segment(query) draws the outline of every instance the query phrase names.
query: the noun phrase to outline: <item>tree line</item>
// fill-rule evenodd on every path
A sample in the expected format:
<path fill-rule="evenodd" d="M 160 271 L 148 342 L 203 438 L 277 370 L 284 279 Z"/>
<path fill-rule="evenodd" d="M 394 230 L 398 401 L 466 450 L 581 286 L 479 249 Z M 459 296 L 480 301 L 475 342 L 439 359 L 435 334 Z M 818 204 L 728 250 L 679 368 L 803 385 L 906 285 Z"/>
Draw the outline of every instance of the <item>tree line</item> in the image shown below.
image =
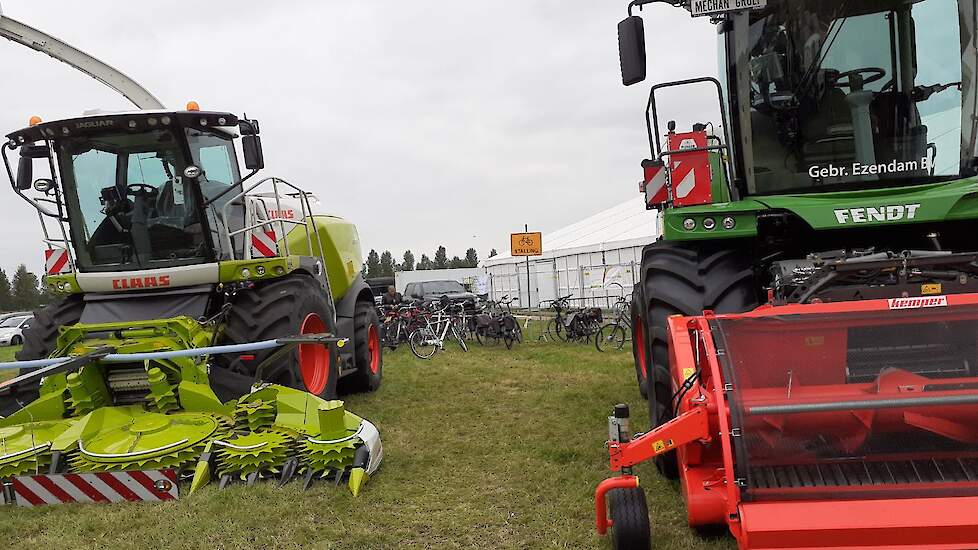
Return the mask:
<path fill-rule="evenodd" d="M 50 296 L 37 276 L 29 271 L 24 264 L 19 264 L 12 278 L 0 267 L 0 312 L 19 311 L 31 311 L 47 304 L 50 300 Z"/>
<path fill-rule="evenodd" d="M 379 254 L 375 249 L 371 249 L 367 256 L 362 272 L 365 278 L 386 277 L 393 277 L 396 272 L 403 271 L 444 269 L 478 267 L 479 261 L 477 251 L 473 248 L 468 248 L 463 259 L 458 256 L 448 257 L 447 251 L 444 246 L 438 246 L 432 258 L 423 253 L 418 261 L 411 250 L 406 250 L 399 261 L 395 260 L 391 252 L 386 250 Z M 497 255 L 496 249 L 491 249 L 489 257 Z"/>

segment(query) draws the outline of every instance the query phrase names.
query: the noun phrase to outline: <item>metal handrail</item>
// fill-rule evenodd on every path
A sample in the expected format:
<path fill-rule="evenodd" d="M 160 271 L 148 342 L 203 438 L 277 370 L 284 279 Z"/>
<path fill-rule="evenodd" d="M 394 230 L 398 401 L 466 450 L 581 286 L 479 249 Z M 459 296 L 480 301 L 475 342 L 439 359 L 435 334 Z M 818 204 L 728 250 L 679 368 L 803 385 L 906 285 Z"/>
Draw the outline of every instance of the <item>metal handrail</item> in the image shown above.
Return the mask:
<path fill-rule="evenodd" d="M 311 254 L 315 255 L 312 245 L 312 239 L 315 234 L 319 251 L 319 258 L 325 266 L 325 253 L 319 233 L 319 229 L 315 223 L 311 223 L 313 216 L 312 208 L 308 198 L 310 194 L 285 180 L 275 177 L 267 177 L 252 184 L 227 201 L 222 208 L 220 220 L 222 225 L 225 243 L 233 258 L 236 256 L 232 238 L 237 235 L 246 233 L 251 234 L 255 229 L 265 226 L 273 226 L 277 223 L 282 234 L 286 255 L 292 255 L 287 237 L 286 224 L 299 225 L 304 226 Z M 286 219 L 279 217 L 274 219 L 264 220 L 233 231 L 229 229 L 228 220 L 230 216 L 229 210 L 232 205 L 251 195 L 254 190 L 266 182 L 271 183 L 273 196 L 277 212 L 283 210 L 279 190 L 280 183 L 294 190 L 298 197 L 303 221 Z M 250 247 L 245 243 L 243 254 L 244 259 L 250 259 Z M 264 201 L 265 197 L 256 197 Z M 242 203 L 247 210 L 247 205 Z"/>

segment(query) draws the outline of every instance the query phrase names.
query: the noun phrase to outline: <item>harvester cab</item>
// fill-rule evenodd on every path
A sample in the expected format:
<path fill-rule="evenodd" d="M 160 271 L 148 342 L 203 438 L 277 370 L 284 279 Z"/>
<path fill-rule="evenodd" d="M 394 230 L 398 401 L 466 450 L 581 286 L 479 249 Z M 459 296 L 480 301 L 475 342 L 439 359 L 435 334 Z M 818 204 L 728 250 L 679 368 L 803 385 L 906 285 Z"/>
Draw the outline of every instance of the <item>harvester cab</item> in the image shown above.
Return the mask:
<path fill-rule="evenodd" d="M 973 0 L 701 0 L 679 1 L 633 0 L 617 30 L 623 85 L 634 85 L 646 78 L 645 29 L 638 11 L 654 2 L 680 7 L 715 24 L 719 35 L 719 75 L 653 85 L 645 108 L 649 150 L 640 187 L 650 210 L 657 210 L 660 238 L 645 249 L 632 303 L 633 349 L 638 386 L 648 401 L 650 431 L 632 437 L 624 405 L 610 420 L 610 465 L 617 475 L 597 490 L 599 532 L 610 528 L 620 549 L 650 546 L 647 507 L 631 468 L 650 459 L 664 476 L 681 479 L 690 525 L 727 524 L 742 548 L 978 547 L 978 521 L 952 512 L 971 506 L 976 495 L 969 462 L 974 443 L 964 426 L 976 424 L 976 329 L 969 315 L 977 292 L 978 258 L 973 236 L 978 228 L 975 67 L 978 63 L 978 21 Z M 662 90 L 695 85 L 715 90 L 720 119 L 683 128 L 661 122 Z M 847 517 L 836 510 L 862 511 Z"/>
<path fill-rule="evenodd" d="M 377 429 L 368 421 L 346 411 L 338 393 L 376 390 L 381 382 L 383 360 L 373 296 L 358 272 L 362 259 L 356 227 L 339 217 L 317 214 L 312 194 L 278 177 L 254 177 L 264 166 L 258 121 L 230 113 L 203 110 L 193 101 L 183 110 L 170 110 L 121 72 L 39 31 L 0 15 L 0 34 L 61 59 L 123 93 L 140 110 L 47 121 L 32 116 L 28 127 L 9 133 L 0 150 L 13 191 L 38 212 L 45 246 L 46 284 L 55 301 L 36 313 L 16 362 L 0 365 L 21 372 L 0 384 L 0 474 L 4 502 L 27 506 L 57 502 L 171 499 L 185 480 L 192 492 L 215 478 L 222 484 L 303 478 L 306 487 L 318 478 L 347 483 L 354 495 L 379 466 L 383 454 Z M 240 140 L 244 170 L 240 169 L 234 141 Z"/>

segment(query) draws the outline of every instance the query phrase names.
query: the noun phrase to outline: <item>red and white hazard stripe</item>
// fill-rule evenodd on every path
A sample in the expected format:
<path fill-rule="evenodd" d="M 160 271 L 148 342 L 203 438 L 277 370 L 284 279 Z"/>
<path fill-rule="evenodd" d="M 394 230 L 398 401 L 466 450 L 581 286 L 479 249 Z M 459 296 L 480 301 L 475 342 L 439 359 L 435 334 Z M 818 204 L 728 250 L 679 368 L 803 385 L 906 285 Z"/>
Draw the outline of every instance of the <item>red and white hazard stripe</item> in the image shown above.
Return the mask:
<path fill-rule="evenodd" d="M 667 179 L 667 172 L 664 165 L 662 163 L 645 166 L 645 178 L 641 185 L 641 189 L 645 194 L 646 203 L 653 206 L 661 204 L 668 200 Z"/>
<path fill-rule="evenodd" d="M 252 257 L 273 257 L 277 256 L 277 248 L 276 235 L 274 230 L 261 231 L 255 229 L 251 234 Z"/>
<path fill-rule="evenodd" d="M 108 472 L 73 474 L 58 474 L 23 476 L 13 477 L 12 484 L 16 505 L 24 507 L 32 507 L 52 504 L 75 503 L 103 503 L 129 501 L 165 501 L 178 499 L 177 476 L 175 470 L 149 470 L 143 471 Z"/>
<path fill-rule="evenodd" d="M 46 273 L 49 275 L 56 275 L 64 273 L 70 270 L 69 256 L 67 250 L 61 249 L 45 249 L 45 259 Z"/>

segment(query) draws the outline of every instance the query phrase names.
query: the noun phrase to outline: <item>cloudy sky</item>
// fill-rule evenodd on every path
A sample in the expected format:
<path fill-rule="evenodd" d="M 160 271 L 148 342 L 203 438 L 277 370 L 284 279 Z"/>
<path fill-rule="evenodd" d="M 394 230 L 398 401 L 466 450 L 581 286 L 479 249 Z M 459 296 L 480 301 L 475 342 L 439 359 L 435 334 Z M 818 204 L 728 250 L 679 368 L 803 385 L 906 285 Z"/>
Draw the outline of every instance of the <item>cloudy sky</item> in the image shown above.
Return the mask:
<path fill-rule="evenodd" d="M 493 2 L 405 1 L 314 1 L 300 2 L 190 1 L 145 2 L 0 0 L 4 14 L 36 27 L 102 59 L 135 78 L 170 107 L 179 108 L 192 98 L 208 109 L 245 113 L 261 121 L 267 175 L 277 175 L 316 192 L 329 212 L 345 216 L 358 224 L 364 247 L 430 254 L 440 243 L 459 256 L 471 245 L 485 258 L 490 248 L 508 247 L 508 233 L 529 224 L 533 230 L 550 231 L 633 197 L 647 150 L 643 114 L 649 84 L 623 88 L 618 72 L 616 24 L 625 14 L 625 0 L 506 0 Z M 2 133 L 25 126 L 31 114 L 48 120 L 79 115 L 84 109 L 129 109 L 124 98 L 69 67 L 19 45 L 0 40 L 0 65 L 4 79 L 0 125 Z M 651 83 L 716 73 L 715 31 L 708 22 L 666 5 L 645 9 Z M 1 201 L 0 266 L 8 270 L 23 262 L 36 271 L 42 267 L 36 214 L 7 188 L 8 199 Z M 687 127 L 705 105 L 668 103 L 666 116 Z"/>

